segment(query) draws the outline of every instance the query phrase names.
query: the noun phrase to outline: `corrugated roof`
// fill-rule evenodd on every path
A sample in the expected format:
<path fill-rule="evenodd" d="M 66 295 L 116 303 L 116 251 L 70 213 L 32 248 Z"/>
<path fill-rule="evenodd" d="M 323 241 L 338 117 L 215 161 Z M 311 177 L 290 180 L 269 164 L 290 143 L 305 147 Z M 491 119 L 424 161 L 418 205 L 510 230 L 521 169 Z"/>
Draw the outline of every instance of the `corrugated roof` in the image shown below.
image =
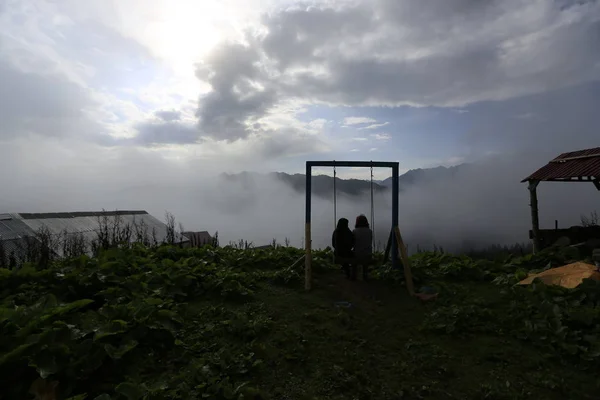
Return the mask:
<path fill-rule="evenodd" d="M 80 234 L 89 242 L 97 238 L 97 232 L 100 226 L 99 221 L 104 216 L 109 218 L 108 224 L 112 224 L 117 215 L 120 219 L 121 227 L 129 224 L 133 229 L 136 224 L 139 228 L 143 223 L 149 236 L 155 231 L 157 242 L 163 242 L 167 237 L 167 226 L 161 221 L 144 211 L 111 211 L 107 212 L 82 212 L 60 213 L 40 213 L 2 214 L 10 215 L 11 219 L 0 219 L 0 240 L 10 240 L 17 239 L 27 236 L 33 237 L 42 228 L 48 229 L 52 235 L 63 235 L 66 231 L 68 235 Z M 131 239 L 136 240 L 135 228 Z M 182 238 L 181 242 L 188 242 L 188 238 Z M 57 249 L 59 256 L 63 249 Z"/>
<path fill-rule="evenodd" d="M 21 238 L 25 236 L 33 236 L 34 232 L 21 220 L 16 217 L 9 214 L 3 214 L 4 216 L 2 220 L 0 220 L 0 240 L 10 240 L 17 239 Z"/>
<path fill-rule="evenodd" d="M 22 219 L 39 219 L 58 218 L 62 219 L 67 218 L 90 217 L 114 216 L 135 215 L 149 215 L 146 211 L 140 210 L 116 210 L 117 211 L 81 212 L 70 212 L 48 213 L 21 213 L 19 214 Z"/>
<path fill-rule="evenodd" d="M 116 213 L 112 212 L 104 213 L 100 212 L 96 213 L 66 213 L 36 214 L 39 218 L 32 218 L 32 214 L 27 214 L 27 218 L 22 220 L 29 228 L 35 231 L 45 226 L 54 234 L 60 234 L 66 230 L 69 233 L 95 233 L 99 228 L 99 221 L 104 216 L 109 217 L 110 224 L 118 214 L 122 226 L 129 224 L 130 226 L 144 224 L 147 228 L 150 234 L 154 228 L 159 242 L 166 238 L 167 232 L 167 228 L 164 223 L 143 210 L 142 212 L 130 212 L 127 214 L 123 212 Z"/>
<path fill-rule="evenodd" d="M 546 165 L 539 169 L 529 176 L 520 182 L 533 181 L 581 181 L 586 182 L 600 179 L 600 147 L 588 149 L 564 153 L 552 160 Z"/>

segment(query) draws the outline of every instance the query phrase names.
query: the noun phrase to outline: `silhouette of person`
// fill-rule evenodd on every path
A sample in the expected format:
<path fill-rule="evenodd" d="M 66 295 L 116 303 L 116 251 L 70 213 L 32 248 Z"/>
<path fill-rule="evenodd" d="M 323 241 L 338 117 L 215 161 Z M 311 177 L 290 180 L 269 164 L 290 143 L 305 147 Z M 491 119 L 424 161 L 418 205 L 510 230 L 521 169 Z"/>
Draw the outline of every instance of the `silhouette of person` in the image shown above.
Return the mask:
<path fill-rule="evenodd" d="M 368 280 L 368 266 L 371 261 L 373 251 L 372 246 L 373 234 L 366 216 L 361 214 L 356 219 L 355 228 L 353 231 L 355 243 L 354 246 L 355 262 L 352 267 L 351 276 L 352 279 L 356 279 L 356 275 L 358 266 L 363 266 L 363 280 Z"/>
<path fill-rule="evenodd" d="M 334 249 L 334 257 L 353 258 L 354 236 L 349 227 L 349 221 L 345 218 L 340 218 L 338 221 L 337 226 L 332 235 L 332 245 Z M 342 264 L 342 268 L 346 274 L 347 277 L 350 278 L 350 264 L 346 262 Z"/>

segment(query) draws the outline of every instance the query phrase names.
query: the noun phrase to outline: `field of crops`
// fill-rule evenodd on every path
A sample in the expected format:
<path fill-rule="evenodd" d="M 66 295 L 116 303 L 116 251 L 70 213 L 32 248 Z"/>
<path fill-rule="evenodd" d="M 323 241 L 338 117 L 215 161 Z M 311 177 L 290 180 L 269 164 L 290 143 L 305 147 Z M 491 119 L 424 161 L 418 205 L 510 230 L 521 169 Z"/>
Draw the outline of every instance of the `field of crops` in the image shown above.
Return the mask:
<path fill-rule="evenodd" d="M 412 257 L 416 287 L 429 286 L 440 292 L 437 301 L 424 303 L 408 296 L 403 288 L 402 273 L 385 267 L 375 268 L 371 282 L 348 282 L 331 263 L 331 255 L 325 250 L 314 255 L 315 290 L 304 293 L 302 267 L 289 267 L 303 252 L 285 247 L 261 250 L 226 248 L 181 249 L 167 246 L 152 250 L 141 247 L 130 249 L 111 249 L 96 257 L 57 262 L 43 271 L 29 266 L 16 271 L 0 270 L 0 349 L 1 399 L 143 399 L 526 399 L 598 399 L 600 350 L 600 290 L 593 280 L 573 290 L 542 286 L 514 287 L 514 283 L 529 271 L 578 259 L 578 254 L 551 251 L 501 262 L 480 261 L 438 253 L 421 253 Z"/>

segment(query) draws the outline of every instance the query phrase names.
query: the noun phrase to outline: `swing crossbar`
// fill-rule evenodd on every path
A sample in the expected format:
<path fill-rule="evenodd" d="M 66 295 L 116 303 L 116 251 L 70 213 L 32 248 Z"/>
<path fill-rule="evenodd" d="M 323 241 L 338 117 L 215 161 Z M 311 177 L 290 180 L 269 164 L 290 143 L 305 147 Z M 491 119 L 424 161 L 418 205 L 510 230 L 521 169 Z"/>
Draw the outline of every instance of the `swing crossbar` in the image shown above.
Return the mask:
<path fill-rule="evenodd" d="M 384 168 L 399 168 L 399 162 L 364 161 L 306 161 L 306 168 L 319 167 L 363 167 Z"/>
<path fill-rule="evenodd" d="M 312 256 L 311 252 L 312 248 L 311 231 L 311 216 L 312 168 L 317 167 L 354 167 L 377 168 L 392 168 L 392 230 L 398 226 L 399 212 L 398 213 L 399 193 L 398 181 L 399 173 L 399 162 L 363 161 L 306 161 L 306 206 L 305 211 L 306 215 L 305 222 L 305 289 L 310 291 L 312 284 Z M 392 264 L 394 268 L 400 268 L 398 257 L 399 251 L 397 241 L 393 240 L 391 244 Z"/>

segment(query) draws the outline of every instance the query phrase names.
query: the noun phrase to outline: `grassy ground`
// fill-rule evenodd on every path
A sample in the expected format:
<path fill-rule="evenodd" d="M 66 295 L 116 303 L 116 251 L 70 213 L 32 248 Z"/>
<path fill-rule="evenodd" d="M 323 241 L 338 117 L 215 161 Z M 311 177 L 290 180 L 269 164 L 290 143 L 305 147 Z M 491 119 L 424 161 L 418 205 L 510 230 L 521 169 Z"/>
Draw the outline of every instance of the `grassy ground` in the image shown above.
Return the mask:
<path fill-rule="evenodd" d="M 377 268 L 370 282 L 351 282 L 330 265 L 331 253 L 315 251 L 313 291 L 304 292 L 302 266 L 289 267 L 303 252 L 298 249 L 244 250 L 228 248 L 177 249 L 169 246 L 157 248 L 111 249 L 94 258 L 69 259 L 44 268 L 0 269 L 0 376 L 12 384 L 0 386 L 0 399 L 27 398 L 32 383 L 36 382 L 34 393 L 45 400 L 99 400 L 234 399 L 238 400 L 393 399 L 596 399 L 600 386 L 597 382 L 600 353 L 600 284 L 590 280 L 579 289 L 567 291 L 536 284 L 528 289 L 512 285 L 530 270 L 556 263 L 560 264 L 577 255 L 547 253 L 499 262 L 480 261 L 438 253 L 418 254 L 412 258 L 416 286 L 431 285 L 440 292 L 437 300 L 425 303 L 408 296 L 402 284 L 402 272 L 384 267 Z"/>
<path fill-rule="evenodd" d="M 252 381 L 273 399 L 498 399 L 532 398 L 557 399 L 597 399 L 597 386 L 595 374 L 562 365 L 515 339 L 486 334 L 465 339 L 443 334 L 427 333 L 420 329 L 425 314 L 437 308 L 436 302 L 423 303 L 408 296 L 403 288 L 378 282 L 350 282 L 336 270 L 316 276 L 313 292 L 305 293 L 300 287 L 286 288 L 263 283 L 254 302 L 233 308 L 239 312 L 259 311 L 273 322 L 269 332 L 255 342 L 265 366 Z M 499 298 L 497 287 L 487 282 L 460 287 L 474 295 L 492 299 Z M 349 308 L 335 306 L 342 301 L 352 303 Z"/>

